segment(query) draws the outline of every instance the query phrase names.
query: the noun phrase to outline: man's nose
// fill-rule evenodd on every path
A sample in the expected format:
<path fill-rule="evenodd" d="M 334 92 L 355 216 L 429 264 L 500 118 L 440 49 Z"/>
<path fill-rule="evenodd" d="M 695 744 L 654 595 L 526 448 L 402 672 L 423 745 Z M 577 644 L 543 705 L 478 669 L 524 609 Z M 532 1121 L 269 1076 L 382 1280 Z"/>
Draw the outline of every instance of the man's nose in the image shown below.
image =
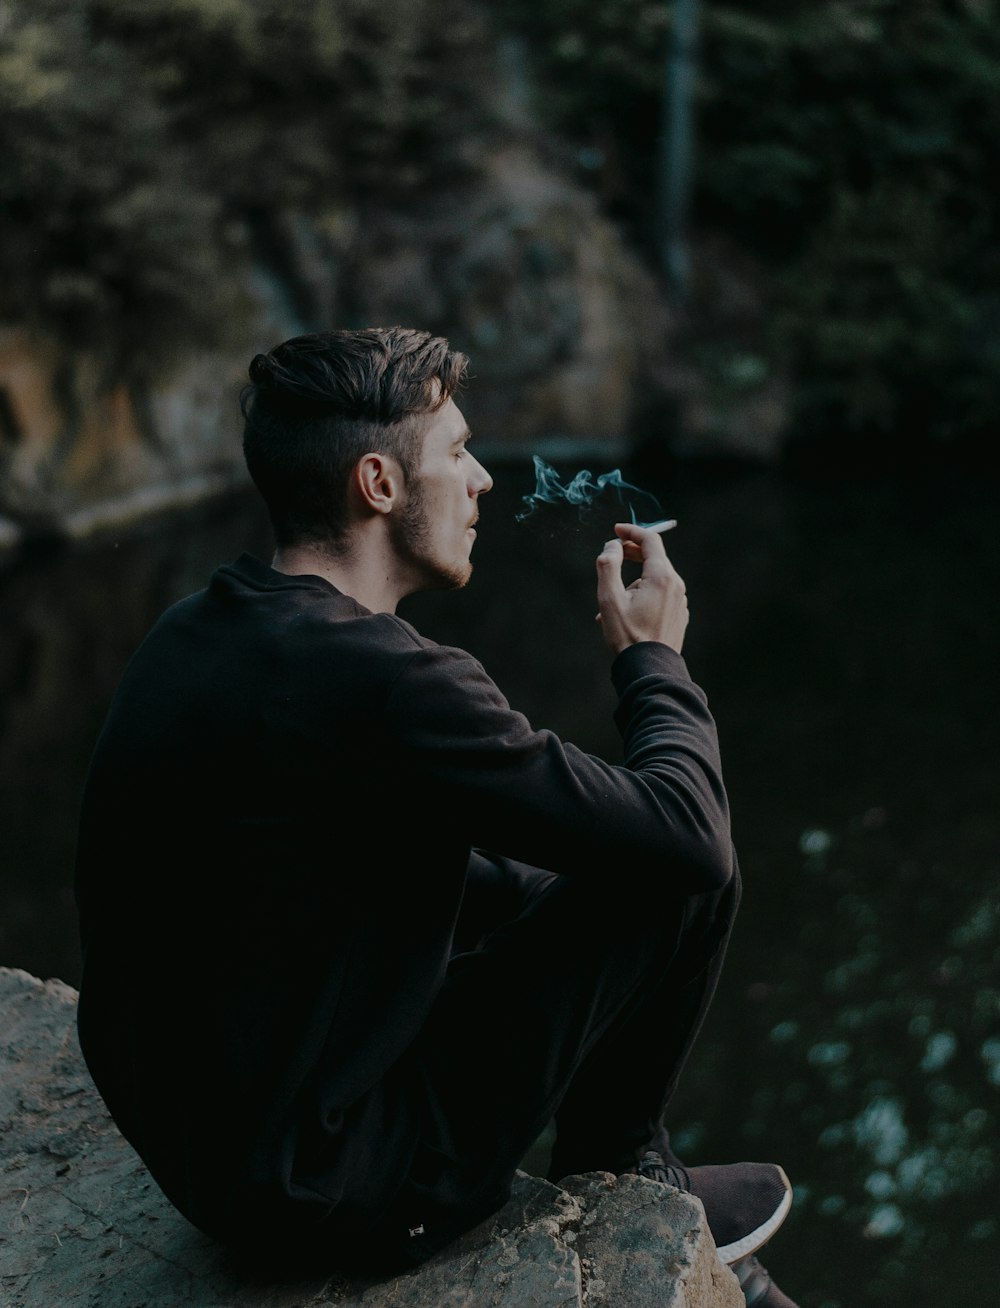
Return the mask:
<path fill-rule="evenodd" d="M 474 465 L 469 483 L 470 487 L 470 494 L 477 495 L 489 491 L 493 485 L 493 479 L 486 469 L 473 456 L 472 460 Z"/>

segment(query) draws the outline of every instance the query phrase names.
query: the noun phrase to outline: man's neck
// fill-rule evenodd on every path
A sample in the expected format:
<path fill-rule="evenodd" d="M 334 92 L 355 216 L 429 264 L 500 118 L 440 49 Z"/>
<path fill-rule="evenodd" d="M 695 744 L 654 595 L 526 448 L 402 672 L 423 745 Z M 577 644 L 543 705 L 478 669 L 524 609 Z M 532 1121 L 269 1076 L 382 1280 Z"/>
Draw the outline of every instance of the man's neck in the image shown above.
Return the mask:
<path fill-rule="evenodd" d="M 357 550 L 335 555 L 318 546 L 301 544 L 277 547 L 271 565 L 275 570 L 288 575 L 314 575 L 322 578 L 372 612 L 394 613 L 398 602 L 406 592 L 400 585 L 392 557 L 387 548 Z"/>

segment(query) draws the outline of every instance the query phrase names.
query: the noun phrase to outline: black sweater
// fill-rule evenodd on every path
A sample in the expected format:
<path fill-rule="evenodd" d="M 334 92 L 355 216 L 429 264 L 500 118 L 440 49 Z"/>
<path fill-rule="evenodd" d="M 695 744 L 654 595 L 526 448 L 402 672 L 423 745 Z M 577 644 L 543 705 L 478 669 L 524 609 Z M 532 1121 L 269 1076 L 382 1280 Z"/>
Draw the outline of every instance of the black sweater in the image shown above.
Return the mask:
<path fill-rule="evenodd" d="M 365 1201 L 360 1177 L 378 1175 L 381 1159 L 405 1166 L 420 1128 L 392 1083 L 443 979 L 472 846 L 571 876 L 632 878 L 662 892 L 693 893 L 719 888 L 732 873 L 733 857 L 714 723 L 679 654 L 656 642 L 632 646 L 611 665 L 626 764 L 615 767 L 531 725 L 509 705 L 474 657 L 427 640 L 397 616 L 370 612 L 317 576 L 284 576 L 245 554 L 163 615 L 133 657 L 114 698 L 88 773 L 78 842 L 77 889 L 84 957 L 78 1027 L 84 1056 L 112 1114 L 175 1206 L 206 1230 L 225 1236 L 250 1219 L 295 1225 Z"/>

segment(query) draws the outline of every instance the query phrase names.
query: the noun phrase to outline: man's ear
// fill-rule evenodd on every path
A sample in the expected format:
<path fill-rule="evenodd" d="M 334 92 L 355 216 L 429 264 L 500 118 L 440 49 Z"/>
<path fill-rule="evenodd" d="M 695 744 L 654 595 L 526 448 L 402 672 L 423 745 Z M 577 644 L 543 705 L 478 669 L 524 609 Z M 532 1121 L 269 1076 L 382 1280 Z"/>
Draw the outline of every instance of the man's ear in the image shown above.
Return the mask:
<path fill-rule="evenodd" d="M 387 514 L 400 502 L 405 486 L 402 470 L 398 462 L 390 455 L 371 452 L 362 457 L 355 466 L 352 479 L 352 486 L 360 500 L 361 506 L 370 512 Z"/>

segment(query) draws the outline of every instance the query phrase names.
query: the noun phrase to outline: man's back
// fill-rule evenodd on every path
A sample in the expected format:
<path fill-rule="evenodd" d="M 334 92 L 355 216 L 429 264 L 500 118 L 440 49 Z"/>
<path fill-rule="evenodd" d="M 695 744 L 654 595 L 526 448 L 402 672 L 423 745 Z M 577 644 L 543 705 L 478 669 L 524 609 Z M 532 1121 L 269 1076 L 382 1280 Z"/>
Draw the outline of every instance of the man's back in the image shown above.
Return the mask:
<path fill-rule="evenodd" d="M 370 1161 L 351 1152 L 374 1137 L 405 1166 L 414 1136 L 412 1111 L 391 1102 L 395 1076 L 409 1076 L 404 1054 L 421 1028 L 446 971 L 472 844 L 580 876 L 606 874 L 605 846 L 635 875 L 675 886 L 712 873 L 685 866 L 684 849 L 718 848 L 721 881 L 730 851 L 711 720 L 678 655 L 651 643 L 616 664 L 628 703 L 620 723 L 646 757 L 637 775 L 589 757 L 515 714 L 472 656 L 426 641 L 395 615 L 370 613 L 317 576 L 286 576 L 245 555 L 163 616 L 129 664 L 95 753 L 85 796 L 78 855 L 78 892 L 85 952 L 79 1032 L 88 1063 L 117 1120 L 180 1209 L 210 1230 L 283 1206 L 291 1189 L 314 1186 L 319 1210 L 338 1202 L 341 1174 L 363 1175 Z M 699 828 L 715 812 L 715 838 Z"/>
<path fill-rule="evenodd" d="M 410 786 L 389 785 L 399 761 L 380 750 L 379 709 L 419 641 L 396 618 L 369 613 L 318 578 L 285 578 L 247 557 L 218 571 L 207 590 L 176 605 L 161 618 L 129 665 L 95 752 L 84 800 L 76 875 L 85 956 L 79 1032 L 88 1063 L 120 1124 L 181 1208 L 210 1227 L 239 1208 L 241 1183 L 255 1207 L 271 1186 L 282 1196 L 296 1167 L 296 1154 L 330 1153 L 343 1111 L 363 1098 L 408 1045 L 446 965 L 469 852 L 454 824 L 419 822 Z M 412 1123 L 394 1121 L 389 1134 L 407 1139 Z M 335 1190 L 335 1166 L 329 1166 L 326 1184 Z M 300 1138 L 311 1122 L 318 1138 Z"/>

